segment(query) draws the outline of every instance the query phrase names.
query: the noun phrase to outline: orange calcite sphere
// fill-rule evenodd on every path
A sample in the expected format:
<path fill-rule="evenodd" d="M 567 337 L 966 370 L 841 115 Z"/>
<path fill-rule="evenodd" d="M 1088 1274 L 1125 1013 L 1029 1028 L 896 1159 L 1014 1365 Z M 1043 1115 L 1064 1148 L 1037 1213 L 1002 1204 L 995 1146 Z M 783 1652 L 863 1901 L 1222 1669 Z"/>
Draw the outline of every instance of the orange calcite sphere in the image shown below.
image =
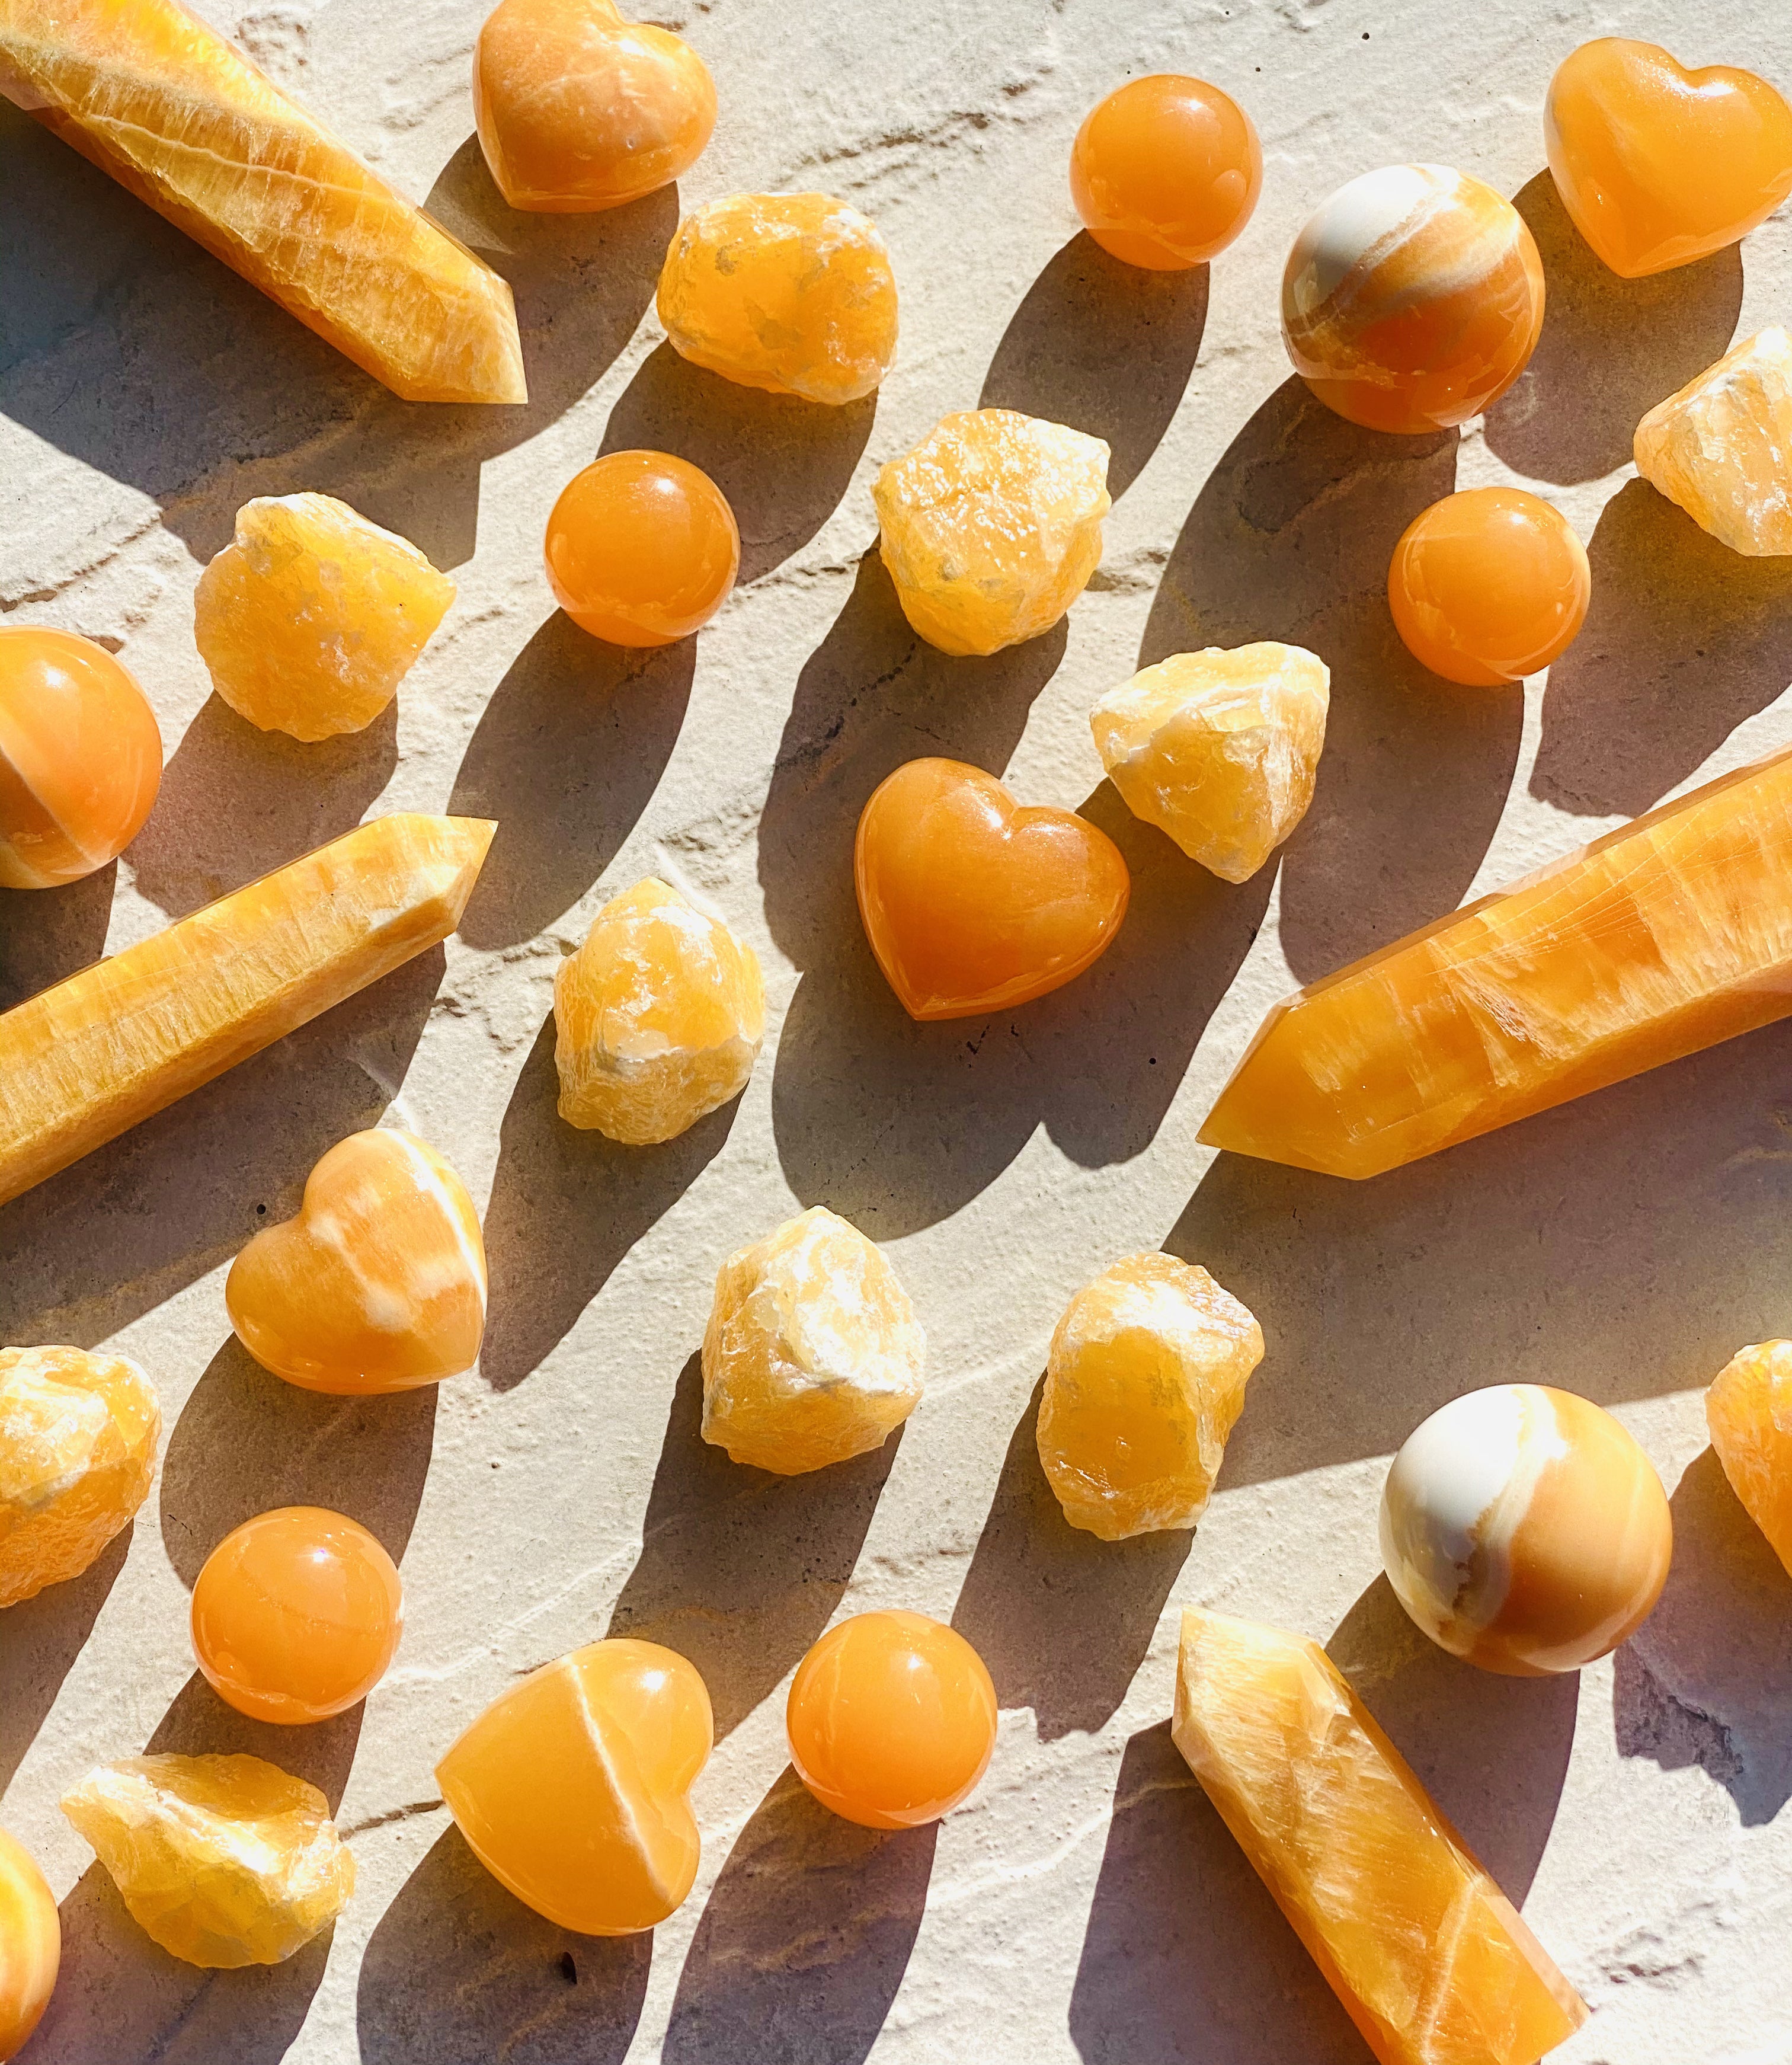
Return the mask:
<path fill-rule="evenodd" d="M 906 1829 L 937 1820 L 967 1797 L 981 1779 L 993 1752 L 999 1714 L 993 1683 L 977 1651 L 951 1627 L 910 1610 L 859 1614 L 829 1631 L 812 1647 L 799 1667 L 789 1695 L 786 1722 L 793 1761 L 799 1776 L 818 1802 L 850 1821 L 875 1829 Z"/>
<path fill-rule="evenodd" d="M 1749 71 L 1717 67 L 1689 72 L 1659 45 L 1608 37 L 1584 43 L 1563 62 L 1551 82 L 1544 112 L 1548 165 L 1564 204 L 1583 236 L 1608 267 L 1625 277 L 1638 277 L 1683 265 L 1737 241 L 1769 216 L 1792 192 L 1792 107 L 1769 82 Z"/>
<path fill-rule="evenodd" d="M 740 560 L 739 532 L 730 507 L 715 483 L 698 468 L 675 456 L 656 451 L 627 451 L 602 457 L 575 476 L 559 497 L 548 522 L 545 547 L 547 576 L 556 600 L 577 624 L 594 636 L 624 647 L 655 647 L 674 642 L 694 632 L 716 614 L 734 587 Z"/>
<path fill-rule="evenodd" d="M 1381 168 L 1347 183 L 1326 200 L 1297 236 L 1285 269 L 1282 294 L 1283 337 L 1293 365 L 1318 398 L 1350 420 L 1381 430 L 1418 434 L 1458 425 L 1484 410 L 1522 372 L 1540 334 L 1545 298 L 1542 265 L 1529 230 L 1511 204 L 1491 188 L 1446 167 L 1411 164 Z"/>
<path fill-rule="evenodd" d="M 925 1020 L 968 1016 L 1023 1004 L 1070 981 L 1100 956 L 1117 933 L 1130 898 L 1130 877 L 1124 857 L 1107 835 L 1081 817 L 1055 808 L 1017 806 L 1003 784 L 982 770 L 948 759 L 927 758 L 909 762 L 886 778 L 864 806 L 855 841 L 855 885 L 864 929 L 880 967 L 910 1017 Z"/>
<path fill-rule="evenodd" d="M 81 879 L 113 859 L 135 837 L 155 802 L 162 774 L 162 742 L 153 710 L 131 674 L 103 648 L 74 634 L 46 627 L 0 627 L 0 888 L 47 888 Z"/>
<path fill-rule="evenodd" d="M 398 1570 L 378 1539 L 356 1521 L 325 1509 L 297 1505 L 264 1513 L 234 1530 L 208 1557 L 193 1588 L 191 1633 L 200 1669 L 220 1697 L 238 1711 L 262 1721 L 297 1725 L 328 1719 L 364 1699 L 384 1674 L 398 1647 L 402 1626 L 402 1588 Z"/>
<path fill-rule="evenodd" d="M 1222 91 L 1199 79 L 1176 75 L 1155 75 L 1130 82 L 1108 96 L 1085 118 L 1074 143 L 1071 165 L 1072 194 L 1078 213 L 1096 241 L 1123 262 L 1154 270 L 1185 269 L 1210 260 L 1235 240 L 1254 211 L 1262 184 L 1262 160 L 1258 137 L 1249 115 Z"/>
<path fill-rule="evenodd" d="M 33 1858 L 13 1837 L 0 1829 L 0 2060 L 10 2059 L 22 2048 L 42 2017 L 54 1986 L 59 1967 L 61 1940 L 59 1909 L 53 1895 Z"/>
<path fill-rule="evenodd" d="M 1449 681 L 1470 686 L 1493 686 L 1519 681 L 1552 663 L 1579 634 L 1588 608 L 1592 580 L 1586 552 L 1570 524 L 1550 503 L 1525 491 L 1495 486 L 1455 493 L 1423 512 L 1403 534 L 1391 559 L 1388 581 L 1390 608 L 1403 641 L 1419 663 Z"/>
<path fill-rule="evenodd" d="M 610 0 L 505 0 L 485 22 L 476 43 L 473 75 L 474 111 L 479 139 L 494 179 L 511 207 L 534 212 L 591 212 L 632 200 L 674 181 L 695 162 L 709 140 L 717 113 L 715 84 L 702 59 L 681 38 L 662 28 L 627 21 Z"/>

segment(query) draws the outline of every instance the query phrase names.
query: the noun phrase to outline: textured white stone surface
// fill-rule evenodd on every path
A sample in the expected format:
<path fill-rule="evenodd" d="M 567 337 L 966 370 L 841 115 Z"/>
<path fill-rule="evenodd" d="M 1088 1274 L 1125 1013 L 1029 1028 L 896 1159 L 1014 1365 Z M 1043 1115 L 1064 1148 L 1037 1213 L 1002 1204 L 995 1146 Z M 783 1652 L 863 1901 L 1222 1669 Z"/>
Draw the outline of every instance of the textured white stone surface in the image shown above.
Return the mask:
<path fill-rule="evenodd" d="M 269 69 L 515 280 L 535 400 L 511 413 L 398 404 L 25 119 L 0 109 L 0 611 L 106 639 L 155 697 L 172 755 L 158 810 L 114 878 L 0 903 L 0 1001 L 17 997 L 383 808 L 466 809 L 503 826 L 462 937 L 0 1214 L 0 1334 L 117 1347 L 151 1369 L 172 1429 L 158 1493 L 95 1571 L 0 1620 L 0 1810 L 64 1897 L 65 1977 L 34 2062 L 440 2065 L 988 2059 L 995 2065 L 1361 2065 L 1364 2051 L 1168 1745 L 1177 1606 L 1198 1600 L 1322 1635 L 1594 2007 L 1572 2065 L 1759 2065 L 1792 2057 L 1784 1954 L 1792 1905 L 1792 1590 L 1705 1450 L 1697 1390 L 1742 1343 L 1792 1332 L 1792 1025 L 1751 1037 L 1365 1187 L 1205 1155 L 1197 1125 L 1264 1007 L 1281 992 L 1792 733 L 1792 568 L 1730 556 L 1629 472 L 1634 421 L 1739 337 L 1792 309 L 1792 218 L 1690 269 L 1625 284 L 1577 244 L 1544 172 L 1540 106 L 1552 65 L 1585 35 L 1620 30 L 1792 83 L 1792 19 L 1782 2 L 1443 0 L 703 0 L 674 13 L 716 71 L 722 119 L 680 198 L 825 185 L 878 220 L 904 296 L 901 362 L 875 401 L 833 413 L 733 390 L 676 360 L 650 313 L 673 196 L 590 220 L 507 213 L 472 143 L 466 79 L 480 0 L 206 0 Z M 1564 1384 L 1618 1408 L 1673 1492 L 1679 1554 L 1662 1608 L 1616 1661 L 1552 1683 L 1487 1679 L 1429 1649 L 1378 1579 L 1374 1516 L 1386 1455 L 1444 1398 L 1504 1378 Z M 706 1849 L 696 1892 L 651 1942 L 571 1940 L 524 1913 L 474 1865 L 434 1796 L 434 1756 L 516 1672 L 612 1628 L 661 1636 L 705 1671 L 722 1738 L 695 1792 Z M 1438 441 L 1378 439 L 1326 414 L 1288 374 L 1276 325 L 1281 260 L 1305 216 L 1346 176 L 1405 158 L 1451 163 L 1516 196 L 1544 251 L 1551 313 L 1533 367 L 1486 424 Z M 1026 799 L 1088 806 L 1135 867 L 1132 912 L 1116 948 L 1078 984 L 1007 1019 L 912 1027 L 875 976 L 849 887 L 851 826 L 875 779 L 918 750 L 1004 770 Z M 482 1373 L 410 1398 L 339 1403 L 282 1388 L 232 1345 L 221 1295 L 227 1262 L 338 1136 L 386 1114 L 445 1149 L 486 1209 L 494 1315 Z M 1104 1546 L 1062 1526 L 1032 1455 L 1031 1401 L 1051 1328 L 1072 1290 L 1120 1252 L 1160 1243 L 1208 1267 L 1260 1315 L 1269 1347 L 1200 1534 Z M 153 1950 L 54 1806 L 90 1764 L 145 1747 L 263 1748 L 330 1792 L 361 1877 L 334 1937 L 272 1971 L 203 1976 Z M 720 1259 L 812 1202 L 886 1241 L 930 1340 L 930 1391 L 892 1452 L 806 1481 L 757 1478 L 698 1444 L 696 1353 Z M 208 695 L 192 636 L 191 591 L 247 497 L 313 488 L 342 496 L 454 572 L 460 598 L 390 713 L 361 737 L 304 748 L 249 730 Z M 983 398 L 1063 419 L 1112 442 L 1116 499 L 1104 566 L 1063 628 L 991 661 L 948 661 L 915 645 L 874 558 L 870 478 L 946 412 Z M 603 899 L 652 871 L 708 896 L 765 960 L 773 1032 L 744 1100 L 666 1149 L 624 1150 L 556 1121 L 548 1013 L 552 972 Z M 1332 724 L 1313 812 L 1272 869 L 1238 889 L 1205 877 L 1103 786 L 1085 716 L 1096 694 L 1176 649 L 1262 638 L 1308 645 L 1332 668 Z M 990 1662 L 1005 1714 L 981 1795 L 935 1832 L 882 1840 L 829 1820 L 785 1777 L 781 1694 L 802 1649 L 836 1614 L 897 1602 L 953 1617 Z M 204 1554 L 240 1518 L 300 1499 L 357 1513 L 402 1554 L 410 1616 L 401 1659 L 361 1715 L 267 1742 L 193 1677 L 186 1598 Z M 1595 601 L 1579 644 L 1524 694 L 1453 691 L 1420 674 L 1394 637 L 1382 584 L 1400 529 L 1450 487 L 1511 479 L 1556 499 L 1590 544 Z M 538 541 L 558 488 L 599 448 L 650 442 L 712 469 L 741 519 L 745 584 L 695 645 L 626 663 L 552 613 Z M 1249 105 L 1265 146 L 1261 206 L 1210 277 L 1125 275 L 1076 237 L 1064 168 L 1080 115 L 1129 72 L 1198 71 Z"/>

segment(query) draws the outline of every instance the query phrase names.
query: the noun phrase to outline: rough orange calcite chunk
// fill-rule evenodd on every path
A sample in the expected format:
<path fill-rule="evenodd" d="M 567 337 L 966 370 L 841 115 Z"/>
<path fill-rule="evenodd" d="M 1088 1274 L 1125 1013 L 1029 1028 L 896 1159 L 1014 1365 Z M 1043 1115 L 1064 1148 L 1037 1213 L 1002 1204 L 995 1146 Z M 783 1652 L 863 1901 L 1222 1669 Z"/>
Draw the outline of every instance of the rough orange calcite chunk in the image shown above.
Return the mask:
<path fill-rule="evenodd" d="M 739 194 L 714 201 L 684 220 L 668 253 L 657 289 L 657 312 L 674 348 L 686 359 L 741 385 L 832 405 L 850 403 L 874 391 L 894 362 L 898 335 L 898 296 L 887 248 L 875 225 L 857 209 L 826 194 Z"/>
<path fill-rule="evenodd" d="M 148 1376 L 135 1361 L 71 1348 L 9 1348 L 0 1353 L 0 1607 L 8 1606 L 86 1571 L 142 1505 L 152 1482 L 162 1420 L 159 1400 Z"/>
<path fill-rule="evenodd" d="M 1224 91 L 1200 79 L 1179 75 L 1155 75 L 1130 81 L 1107 96 L 1085 119 L 1072 145 L 1070 187 L 1076 211 L 1096 241 L 1122 261 L 1149 269 L 1184 269 L 1210 260 L 1233 242 L 1248 222 L 1261 191 L 1262 164 L 1260 141 L 1248 114 Z"/>
<path fill-rule="evenodd" d="M 1718 540 L 1745 556 L 1771 556 L 1792 554 L 1792 337 L 1774 325 L 1743 341 L 1703 374 L 1643 416 L 1634 434 L 1633 455 L 1641 475 Z"/>
<path fill-rule="evenodd" d="M 372 822 L 0 1016 L 0 1203 L 19 1194 L 437 944 L 457 926 L 496 828 L 490 821 L 395 814 Z"/>
<path fill-rule="evenodd" d="M 1144 1252 L 1117 1260 L 1074 1296 L 1053 1333 L 1035 1433 L 1042 1468 L 1071 1525 L 1112 1542 L 1146 1532 L 1192 1527 L 1206 1509 L 1229 1437 L 1245 1402 L 1245 1384 L 1265 1352 L 1261 1330 L 1253 1314 L 1202 1269 L 1160 1252 Z"/>
<path fill-rule="evenodd" d="M 908 621 L 926 641 L 950 655 L 985 655 L 1039 635 L 1059 620 L 1086 585 L 1102 556 L 1104 520 L 1112 506 L 1106 484 L 1109 448 L 1104 442 L 1059 424 L 1001 408 L 946 415 L 921 444 L 881 469 L 872 490 L 880 523 L 880 552 Z"/>
<path fill-rule="evenodd" d="M 1381 2065 L 1532 2065 L 1587 2019 L 1584 2004 L 1317 1643 L 1261 1624 L 1193 1610 L 1184 1611 L 1172 1730 L 1175 1744 Z"/>
<path fill-rule="evenodd" d="M 700 1673 L 681 1655 L 652 1643 L 618 1638 L 588 1644 L 532 1672 L 488 1707 L 463 1733 L 436 1767 L 438 1784 L 460 1830 L 484 1866 L 525 1904 L 563 1927 L 590 1935 L 622 1935 L 651 1929 L 675 1911 L 691 1889 L 700 1860 L 700 1836 L 686 1796 L 712 1748 L 711 1703 Z"/>
<path fill-rule="evenodd" d="M 54 1897 L 34 1859 L 16 1840 L 0 1829 L 0 2061 L 10 2060 L 22 2048 L 39 2022 L 52 1994 L 59 1970 L 61 1942 L 59 1914 Z"/>
<path fill-rule="evenodd" d="M 321 1158 L 308 1178 L 299 1214 L 256 1234 L 234 1261 L 226 1282 L 226 1303 L 236 1333 L 259 1363 L 289 1382 L 314 1391 L 351 1395 L 404 1391 L 470 1369 L 482 1343 L 488 1279 L 481 1226 L 471 1198 L 447 1159 L 418 1138 L 398 1129 L 374 1129 L 349 1137 Z"/>
<path fill-rule="evenodd" d="M 0 0 L 0 91 L 404 399 L 522 403 L 527 394 L 511 292 L 507 282 L 377 176 L 214 30 L 172 0 Z"/>
<path fill-rule="evenodd" d="M 153 710 L 132 675 L 103 648 L 74 634 L 42 626 L 0 627 L 0 888 L 50 888 L 83 878 L 117 856 L 135 835 L 153 807 L 162 774 L 162 742 Z"/>
<path fill-rule="evenodd" d="M 1792 754 L 1783 753 L 1713 782 L 1616 830 L 1505 891 L 1491 895 L 1311 986 L 1270 1011 L 1201 1130 L 1205 1144 L 1337 1175 L 1370 1177 L 1782 1017 L 1792 1009 Z"/>
<path fill-rule="evenodd" d="M 882 1251 L 848 1222 L 821 1207 L 813 1207 L 728 1259 L 720 1269 L 703 1346 L 703 1437 L 740 1462 L 788 1476 L 820 1468 L 878 1447 L 911 1412 L 922 1396 L 926 1339 L 906 1293 Z"/>
<path fill-rule="evenodd" d="M 1298 646 L 1267 642 L 1174 655 L 1100 697 L 1091 712 L 1091 730 L 1110 778 L 1134 815 L 1157 826 L 1190 857 L 1226 881 L 1241 883 L 1255 873 L 1298 826 L 1312 800 L 1329 710 L 1330 671 L 1317 656 Z"/>
<path fill-rule="evenodd" d="M 1717 66 L 1688 72 L 1657 45 L 1622 38 L 1602 38 L 1584 44 L 1563 62 L 1552 79 L 1544 107 L 1544 134 L 1549 168 L 1567 211 L 1588 244 L 1608 267 L 1625 277 L 1640 277 L 1684 265 L 1735 242 L 1763 220 L 1792 192 L 1792 107 L 1767 81 L 1748 71 Z"/>
<path fill-rule="evenodd" d="M 1731 1488 L 1782 1563 L 1792 1575 L 1792 1342 L 1778 1340 L 1744 1348 L 1726 1365 L 1707 1390 L 1705 1408 L 1712 1442 Z"/>
<path fill-rule="evenodd" d="M 457 587 L 414 546 L 329 495 L 306 493 L 249 501 L 236 514 L 234 541 L 213 558 L 200 577 L 195 596 L 196 637 L 216 691 L 239 715 L 260 728 L 310 742 L 365 728 L 385 708 L 454 598 Z"/>
<path fill-rule="evenodd" d="M 1049 807 L 1019 806 L 995 778 L 962 762 L 927 758 L 906 763 L 882 782 L 862 812 L 855 840 L 855 888 L 866 934 L 884 975 L 911 1018 L 925 1020 L 979 1014 L 1025 1003 L 1072 980 L 1104 952 L 1120 929 L 1130 896 L 1130 875 L 1120 852 L 1100 829 L 1076 814 Z"/>
<path fill-rule="evenodd" d="M 504 0 L 482 26 L 474 53 L 473 102 L 478 135 L 493 177 L 511 208 L 563 213 L 605 209 L 640 197 L 675 180 L 696 161 L 711 137 L 717 111 L 715 85 L 704 62 L 684 39 L 664 29 L 626 20 L 611 0 Z"/>
<path fill-rule="evenodd" d="M 560 1086 L 559 1114 L 570 1123 L 632 1146 L 669 1141 L 741 1092 L 749 1078 L 765 1032 L 763 984 L 757 956 L 721 921 L 700 909 L 676 888 L 651 876 L 603 907 L 578 952 L 561 963 L 555 983 L 555 1058 Z"/>
<path fill-rule="evenodd" d="M 547 577 L 556 600 L 578 625 L 594 637 L 627 647 L 657 647 L 688 636 L 716 616 L 733 589 L 740 564 L 740 536 L 733 511 L 717 485 L 700 469 L 672 455 L 648 450 L 608 453 L 583 469 L 562 491 L 550 516 L 543 546 Z"/>

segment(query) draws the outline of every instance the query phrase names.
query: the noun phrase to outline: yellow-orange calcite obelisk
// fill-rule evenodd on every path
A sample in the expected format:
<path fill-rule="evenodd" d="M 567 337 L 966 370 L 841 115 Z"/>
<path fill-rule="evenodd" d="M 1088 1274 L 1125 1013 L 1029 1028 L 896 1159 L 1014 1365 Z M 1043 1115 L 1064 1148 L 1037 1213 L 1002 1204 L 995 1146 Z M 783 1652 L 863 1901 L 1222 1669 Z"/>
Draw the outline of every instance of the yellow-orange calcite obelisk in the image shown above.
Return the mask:
<path fill-rule="evenodd" d="M 1792 750 L 1731 774 L 1633 822 L 1503 891 L 1488 895 L 1305 989 L 1270 1010 L 1198 1136 L 1208 1146 L 1350 1178 L 1371 1177 L 1792 1014 Z"/>

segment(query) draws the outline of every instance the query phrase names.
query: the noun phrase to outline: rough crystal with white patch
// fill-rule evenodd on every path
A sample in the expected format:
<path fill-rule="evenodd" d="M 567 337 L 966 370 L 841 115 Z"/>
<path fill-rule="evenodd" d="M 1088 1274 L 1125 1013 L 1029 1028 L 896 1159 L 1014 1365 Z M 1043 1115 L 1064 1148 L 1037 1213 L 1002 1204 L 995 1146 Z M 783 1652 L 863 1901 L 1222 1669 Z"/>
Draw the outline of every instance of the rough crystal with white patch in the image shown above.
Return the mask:
<path fill-rule="evenodd" d="M 1641 418 L 1633 438 L 1634 460 L 1641 475 L 1721 543 L 1748 556 L 1792 555 L 1792 341 L 1785 329 L 1773 325 L 1746 340 Z"/>

